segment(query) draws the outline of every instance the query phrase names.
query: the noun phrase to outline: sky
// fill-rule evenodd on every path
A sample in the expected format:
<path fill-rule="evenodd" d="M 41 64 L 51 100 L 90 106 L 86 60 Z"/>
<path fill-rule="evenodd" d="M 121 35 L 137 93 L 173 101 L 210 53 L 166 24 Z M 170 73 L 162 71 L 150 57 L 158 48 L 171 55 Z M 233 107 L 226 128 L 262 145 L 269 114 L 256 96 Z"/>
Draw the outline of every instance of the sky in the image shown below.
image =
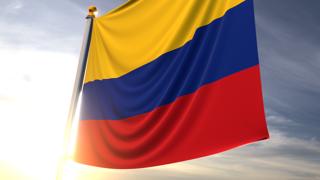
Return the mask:
<path fill-rule="evenodd" d="M 124 179 L 211 179 L 320 179 L 320 59 L 320 0 L 255 0 L 255 13 L 259 53 L 262 75 L 263 91 L 267 121 L 271 136 L 269 140 L 256 143 L 204 158 L 163 166 L 134 170 L 114 170 L 91 167 L 69 162 L 65 171 L 65 179 L 83 180 Z M 123 3 L 125 0 L 41 0 L 0 0 L 0 76 L 0 179 L 20 180 L 37 179 L 54 179 L 57 159 L 61 150 L 64 129 L 84 30 L 85 18 L 88 6 L 92 4 L 96 5 L 102 14 Z"/>

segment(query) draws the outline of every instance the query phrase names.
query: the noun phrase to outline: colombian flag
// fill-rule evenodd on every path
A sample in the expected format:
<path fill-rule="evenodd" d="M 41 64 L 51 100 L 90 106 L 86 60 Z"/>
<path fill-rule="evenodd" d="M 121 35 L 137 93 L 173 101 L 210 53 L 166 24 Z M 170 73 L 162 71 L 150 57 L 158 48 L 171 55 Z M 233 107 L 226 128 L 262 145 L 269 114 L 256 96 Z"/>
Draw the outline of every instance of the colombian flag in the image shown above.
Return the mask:
<path fill-rule="evenodd" d="M 75 160 L 81 163 L 95 166 L 111 168 L 140 168 L 166 164 L 206 156 L 269 137 L 264 113 L 254 19 L 253 0 L 131 0 L 122 6 L 94 20 L 92 32 L 83 92 L 81 111 L 75 156 Z"/>

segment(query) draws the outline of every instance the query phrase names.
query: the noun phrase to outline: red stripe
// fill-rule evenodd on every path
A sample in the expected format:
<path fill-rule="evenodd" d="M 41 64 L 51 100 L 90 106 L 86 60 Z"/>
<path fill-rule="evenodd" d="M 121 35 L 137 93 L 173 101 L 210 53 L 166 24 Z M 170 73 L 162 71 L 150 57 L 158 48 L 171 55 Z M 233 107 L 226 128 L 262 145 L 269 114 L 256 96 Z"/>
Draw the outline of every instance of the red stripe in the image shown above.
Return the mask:
<path fill-rule="evenodd" d="M 205 156 L 223 151 L 248 143 L 268 138 L 269 137 L 265 120 L 261 89 L 259 66 L 254 66 L 202 87 L 194 93 L 180 97 L 175 102 L 158 108 L 148 113 L 121 120 L 81 120 L 79 125 L 78 140 L 75 156 L 75 160 L 85 164 L 103 167 L 116 168 L 138 168 L 165 164 Z"/>

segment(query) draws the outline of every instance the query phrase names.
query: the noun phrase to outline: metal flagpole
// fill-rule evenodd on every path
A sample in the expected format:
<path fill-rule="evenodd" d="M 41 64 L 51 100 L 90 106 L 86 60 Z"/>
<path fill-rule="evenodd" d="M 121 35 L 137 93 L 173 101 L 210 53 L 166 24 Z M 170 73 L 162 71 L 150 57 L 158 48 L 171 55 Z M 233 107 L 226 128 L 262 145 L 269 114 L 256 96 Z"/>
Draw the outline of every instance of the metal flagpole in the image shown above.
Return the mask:
<path fill-rule="evenodd" d="M 88 9 L 88 15 L 86 18 L 86 22 L 84 36 L 81 50 L 79 60 L 73 91 L 70 104 L 68 117 L 65 129 L 64 136 L 63 152 L 62 156 L 59 161 L 58 166 L 56 178 L 56 180 L 62 180 L 63 178 L 63 171 L 65 166 L 68 159 L 68 152 L 71 136 L 74 119 L 78 103 L 79 97 L 83 87 L 83 83 L 87 64 L 88 52 L 89 52 L 90 42 L 92 30 L 93 21 L 97 12 L 97 8 L 94 6 L 90 6 Z"/>

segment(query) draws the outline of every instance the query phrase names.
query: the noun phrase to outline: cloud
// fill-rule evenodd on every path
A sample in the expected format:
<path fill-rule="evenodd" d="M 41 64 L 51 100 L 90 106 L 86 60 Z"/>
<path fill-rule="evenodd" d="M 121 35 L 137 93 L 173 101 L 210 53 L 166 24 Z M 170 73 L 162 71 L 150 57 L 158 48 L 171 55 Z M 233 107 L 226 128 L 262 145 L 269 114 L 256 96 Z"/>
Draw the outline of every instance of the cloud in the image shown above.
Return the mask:
<path fill-rule="evenodd" d="M 18 13 L 19 10 L 23 8 L 24 4 L 20 1 L 16 0 L 12 1 L 8 4 L 8 5 L 4 7 L 4 12 L 10 15 L 10 14 L 14 14 Z"/>
<path fill-rule="evenodd" d="M 83 34 L 85 26 L 85 19 L 87 12 L 87 7 L 93 3 L 100 7 L 101 11 L 104 12 L 109 10 L 126 1 L 123 0 L 115 0 L 110 2 L 92 1 L 88 2 L 71 0 L 67 1 L 61 0 L 52 1 L 48 0 L 39 1 L 31 0 L 26 3 L 19 0 L 14 0 L 8 3 L 0 2 L 0 6 L 4 7 L 4 11 L 0 11 L 0 39 L 0 48 L 22 48 L 20 49 L 29 48 L 39 49 L 48 51 L 71 52 L 77 54 L 79 53 L 82 41 Z"/>
<path fill-rule="evenodd" d="M 320 40 L 319 32 L 320 26 L 317 20 L 320 16 L 319 12 L 314 9 L 319 6 L 320 2 L 316 0 L 311 0 L 307 3 L 299 0 L 283 1 L 269 0 L 267 1 L 255 1 L 256 20 L 260 61 L 261 66 L 265 106 L 280 114 L 285 119 L 289 119 L 300 125 L 298 126 L 286 126 L 278 122 L 278 128 L 295 137 L 306 137 L 311 138 L 316 136 L 320 137 L 319 125 L 320 107 L 318 102 L 320 98 L 320 81 L 318 80 L 320 76 L 320 62 L 319 58 Z M 276 121 L 269 121 L 275 125 Z"/>

